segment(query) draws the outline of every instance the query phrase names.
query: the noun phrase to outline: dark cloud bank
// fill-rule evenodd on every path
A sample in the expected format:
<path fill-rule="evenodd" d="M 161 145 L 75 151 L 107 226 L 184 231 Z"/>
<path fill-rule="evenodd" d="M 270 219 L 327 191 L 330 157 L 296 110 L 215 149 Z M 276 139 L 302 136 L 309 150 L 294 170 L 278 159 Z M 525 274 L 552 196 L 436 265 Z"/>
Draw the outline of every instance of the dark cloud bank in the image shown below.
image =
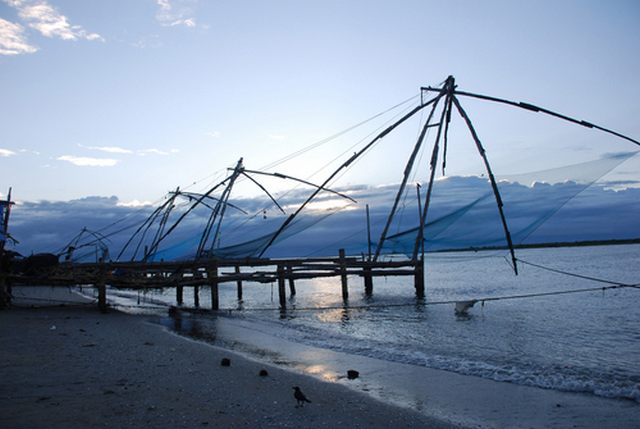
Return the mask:
<path fill-rule="evenodd" d="M 640 190 L 637 183 L 607 183 L 600 183 L 589 187 L 569 181 L 555 184 L 539 183 L 524 185 L 512 182 L 500 182 L 500 189 L 503 194 L 508 221 L 516 243 L 534 243 L 639 238 L 640 234 Z M 58 252 L 84 228 L 110 235 L 107 242 L 113 259 L 134 230 L 153 211 L 152 207 L 134 208 L 119 205 L 117 197 L 87 197 L 82 199 L 63 202 L 24 202 L 15 206 L 11 216 L 10 234 L 21 243 L 9 247 L 25 255 L 40 252 Z M 341 190 L 351 194 L 360 203 L 339 211 L 315 210 L 302 216 L 289 235 L 275 245 L 266 256 L 334 255 L 341 246 L 350 253 L 359 254 L 367 250 L 365 203 L 371 207 L 372 241 L 376 241 L 384 224 L 396 190 L 395 186 L 371 187 L 361 186 Z M 428 250 L 504 244 L 503 237 L 494 198 L 487 180 L 479 177 L 451 177 L 436 183 L 428 217 L 430 225 L 426 232 Z M 222 247 L 251 240 L 274 231 L 284 219 L 264 198 L 233 201 L 254 216 L 247 216 L 235 210 L 229 210 L 222 231 Z M 167 257 L 187 257 L 193 254 L 207 215 L 207 211 L 201 210 L 189 216 L 164 244 Z M 417 200 L 414 189 L 401 201 L 398 221 L 391 226 L 389 235 L 395 235 L 384 251 L 408 251 L 415 241 L 415 233 L 402 235 L 402 231 L 417 227 Z M 309 192 L 299 190 L 279 200 L 284 207 L 299 204 Z M 319 201 L 329 201 L 336 202 L 335 196 L 326 195 Z M 180 214 L 179 208 L 173 218 Z"/>

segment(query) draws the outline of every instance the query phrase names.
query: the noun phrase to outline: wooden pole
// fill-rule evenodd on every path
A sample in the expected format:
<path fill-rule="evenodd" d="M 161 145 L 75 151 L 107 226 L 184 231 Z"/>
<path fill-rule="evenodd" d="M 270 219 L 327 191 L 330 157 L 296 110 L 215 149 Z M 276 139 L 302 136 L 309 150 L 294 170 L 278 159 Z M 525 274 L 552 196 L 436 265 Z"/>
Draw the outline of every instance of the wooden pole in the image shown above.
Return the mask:
<path fill-rule="evenodd" d="M 101 264 L 99 269 L 98 280 L 96 286 L 98 290 L 98 307 L 101 313 L 107 313 L 106 286 L 106 269 L 104 265 L 105 264 Z"/>
<path fill-rule="evenodd" d="M 176 299 L 177 305 L 182 306 L 183 304 L 183 286 L 177 286 L 176 289 Z"/>
<path fill-rule="evenodd" d="M 237 282 L 237 300 L 240 301 L 243 299 L 243 289 L 242 280 L 238 279 Z M 235 272 L 236 274 L 240 274 L 240 266 L 236 264 L 235 267 Z"/>
<path fill-rule="evenodd" d="M 342 169 L 346 168 L 367 151 L 379 140 L 383 138 L 390 133 L 397 127 L 424 108 L 434 103 L 435 101 L 440 99 L 440 95 L 430 100 L 417 106 L 394 123 L 381 132 L 359 151 L 355 153 L 346 161 L 335 170 L 298 208 L 295 212 L 288 217 L 279 228 L 258 256 L 261 257 L 295 218 L 315 197 L 319 193 L 339 174 Z"/>
<path fill-rule="evenodd" d="M 291 265 L 287 265 L 287 273 L 289 285 L 290 293 L 291 297 L 296 295 L 296 291 L 295 284 L 293 276 L 293 270 Z"/>
<path fill-rule="evenodd" d="M 416 293 L 417 298 L 425 298 L 424 269 L 424 258 L 419 258 L 415 261 L 414 274 L 414 282 Z"/>
<path fill-rule="evenodd" d="M 452 76 L 449 76 L 444 88 L 446 89 L 447 94 L 444 107 L 442 111 L 435 140 L 430 162 L 430 177 L 421 216 L 420 217 L 419 228 L 411 259 L 414 261 L 418 261 L 418 253 L 423 244 L 424 236 L 424 229 L 428 213 L 437 165 L 440 139 L 442 134 L 443 126 L 447 113 L 448 101 L 452 96 L 453 91 L 455 87 L 455 82 Z"/>
<path fill-rule="evenodd" d="M 210 280 L 211 296 L 211 310 L 215 311 L 219 310 L 219 301 L 218 278 L 218 265 L 214 262 L 207 270 L 207 276 Z"/>
<path fill-rule="evenodd" d="M 348 294 L 349 296 L 348 287 L 347 276 L 346 272 L 345 249 L 341 248 L 339 251 L 339 259 L 342 293 L 343 300 L 348 300 Z"/>
<path fill-rule="evenodd" d="M 377 261 L 385 241 L 389 229 L 393 220 L 404 191 L 407 182 L 411 174 L 416 158 L 419 153 L 425 138 L 428 128 L 430 128 L 430 124 L 440 100 L 445 93 L 446 85 L 445 85 L 440 94 L 436 97 L 432 108 L 415 145 L 405 167 L 402 180 L 397 192 L 395 199 L 378 242 L 373 260 Z"/>
<path fill-rule="evenodd" d="M 368 259 L 370 262 L 372 258 L 371 239 L 370 218 L 369 204 L 366 204 L 366 210 L 367 230 L 368 251 Z"/>
<path fill-rule="evenodd" d="M 286 303 L 285 280 L 285 270 L 283 265 L 277 265 L 278 288 L 279 300 L 281 310 L 282 309 L 286 309 Z"/>
<path fill-rule="evenodd" d="M 199 308 L 200 304 L 199 295 L 199 286 L 194 286 L 193 289 L 194 306 L 195 308 Z"/>
<path fill-rule="evenodd" d="M 510 232 L 507 223 L 503 208 L 503 203 L 495 178 L 493 174 L 484 148 L 469 117 L 458 101 L 456 97 L 453 97 L 453 102 L 461 116 L 465 121 L 475 143 L 478 151 L 484 163 L 491 184 L 502 223 L 506 239 L 512 259 L 515 275 L 518 275 L 517 260 L 514 249 Z"/>
<path fill-rule="evenodd" d="M 372 266 L 368 265 L 364 267 L 363 272 L 364 277 L 365 295 L 367 296 L 371 296 L 373 292 L 373 283 L 372 278 L 371 267 Z"/>

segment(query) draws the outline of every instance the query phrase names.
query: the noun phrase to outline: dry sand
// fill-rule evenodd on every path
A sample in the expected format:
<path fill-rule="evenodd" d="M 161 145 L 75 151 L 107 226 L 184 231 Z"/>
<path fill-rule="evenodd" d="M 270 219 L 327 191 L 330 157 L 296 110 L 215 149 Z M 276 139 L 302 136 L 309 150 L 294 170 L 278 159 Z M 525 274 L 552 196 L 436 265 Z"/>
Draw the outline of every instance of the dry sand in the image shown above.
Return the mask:
<path fill-rule="evenodd" d="M 212 346 L 173 335 L 159 326 L 146 322 L 144 317 L 128 315 L 113 311 L 102 315 L 94 308 L 68 308 L 12 309 L 0 313 L 0 428 L 162 428 L 201 428 L 208 427 L 241 428 L 283 427 L 300 428 L 446 428 L 451 426 L 413 411 L 388 405 L 341 386 L 261 364 Z M 313 403 L 297 408 L 292 388 L 299 385 Z M 231 358 L 231 367 L 221 367 L 220 362 L 223 357 Z M 266 378 L 257 375 L 263 367 L 270 373 Z"/>

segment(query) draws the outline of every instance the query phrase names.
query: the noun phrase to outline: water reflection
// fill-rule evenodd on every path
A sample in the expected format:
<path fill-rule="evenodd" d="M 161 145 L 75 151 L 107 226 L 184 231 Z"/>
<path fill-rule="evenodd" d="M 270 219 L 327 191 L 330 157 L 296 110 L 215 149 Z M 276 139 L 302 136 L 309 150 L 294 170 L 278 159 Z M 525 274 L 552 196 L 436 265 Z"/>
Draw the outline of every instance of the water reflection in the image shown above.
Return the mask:
<path fill-rule="evenodd" d="M 179 310 L 177 311 L 170 311 L 168 317 L 164 317 L 159 320 L 161 324 L 171 330 L 181 335 L 187 336 L 194 339 L 211 343 L 215 342 L 217 337 L 214 323 L 207 323 L 206 325 L 196 317 L 190 314 L 185 314 Z M 217 316 L 213 315 L 214 319 Z"/>

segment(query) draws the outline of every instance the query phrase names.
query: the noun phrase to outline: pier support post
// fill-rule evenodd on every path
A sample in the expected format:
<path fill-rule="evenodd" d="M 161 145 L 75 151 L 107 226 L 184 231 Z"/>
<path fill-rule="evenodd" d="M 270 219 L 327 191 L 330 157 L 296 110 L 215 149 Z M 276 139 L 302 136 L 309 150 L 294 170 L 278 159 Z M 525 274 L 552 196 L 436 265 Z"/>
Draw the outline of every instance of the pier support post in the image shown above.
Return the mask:
<path fill-rule="evenodd" d="M 211 310 L 215 311 L 219 310 L 219 301 L 218 278 L 218 267 L 217 263 L 213 263 L 207 270 L 207 276 L 210 283 L 211 295 Z"/>
<path fill-rule="evenodd" d="M 199 308 L 200 304 L 199 295 L 199 286 L 194 286 L 193 289 L 194 308 Z"/>
<path fill-rule="evenodd" d="M 293 276 L 293 270 L 291 265 L 287 265 L 287 273 L 289 285 L 290 293 L 291 297 L 296 295 L 296 291 L 295 284 Z"/>
<path fill-rule="evenodd" d="M 281 310 L 286 308 L 286 303 L 285 280 L 285 270 L 282 265 L 277 265 L 278 288 L 279 300 Z"/>
<path fill-rule="evenodd" d="M 424 268 L 424 259 L 418 258 L 415 263 L 414 272 L 414 279 L 416 294 L 417 298 L 424 298 L 425 296 Z"/>
<path fill-rule="evenodd" d="M 373 292 L 373 283 L 372 278 L 371 267 L 372 266 L 368 265 L 364 267 L 363 272 L 364 279 L 365 293 L 366 296 L 371 296 Z"/>
<path fill-rule="evenodd" d="M 6 285 L 5 275 L 1 270 L 0 272 L 0 309 L 8 307 L 10 304 L 11 296 Z"/>
<path fill-rule="evenodd" d="M 347 276 L 346 272 L 345 249 L 341 248 L 339 251 L 339 256 L 340 274 L 341 278 L 342 294 L 343 300 L 348 300 L 348 294 L 349 296 L 348 287 Z"/>
<path fill-rule="evenodd" d="M 98 290 L 98 307 L 101 313 L 107 313 L 106 286 L 106 267 L 102 263 L 99 269 L 98 278 L 96 286 Z"/>
<path fill-rule="evenodd" d="M 240 301 L 243 299 L 243 289 L 242 280 L 238 279 L 236 283 L 237 283 L 237 300 Z M 235 271 L 236 275 L 241 273 L 240 268 L 240 266 L 236 264 L 235 267 Z"/>
<path fill-rule="evenodd" d="M 177 286 L 176 289 L 176 299 L 177 305 L 182 306 L 183 304 L 183 286 Z"/>

